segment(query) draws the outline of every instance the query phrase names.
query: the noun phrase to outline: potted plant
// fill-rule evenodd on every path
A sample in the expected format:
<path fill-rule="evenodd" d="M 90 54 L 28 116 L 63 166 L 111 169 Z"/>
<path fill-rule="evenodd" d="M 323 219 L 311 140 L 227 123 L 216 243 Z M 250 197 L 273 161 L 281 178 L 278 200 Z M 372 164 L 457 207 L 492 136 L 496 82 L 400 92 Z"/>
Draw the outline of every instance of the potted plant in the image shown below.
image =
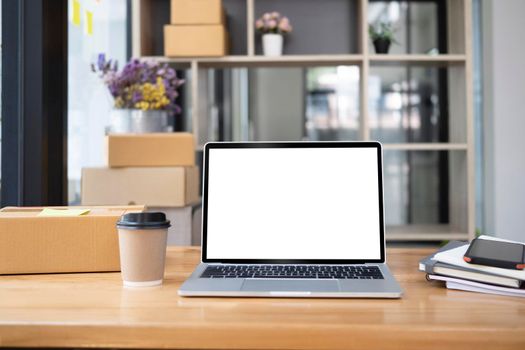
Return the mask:
<path fill-rule="evenodd" d="M 369 36 L 373 43 L 377 54 L 387 54 L 389 50 L 391 43 L 397 43 L 394 37 L 394 30 L 391 24 L 386 22 L 384 22 L 374 25 L 369 25 Z"/>
<path fill-rule="evenodd" d="M 107 60 L 105 54 L 100 53 L 97 62 L 91 65 L 92 72 L 97 73 L 107 87 L 114 101 L 114 107 L 110 117 L 110 133 L 142 133 L 170 131 L 169 120 L 170 115 L 175 115 L 181 112 L 180 106 L 174 103 L 179 94 L 177 90 L 185 81 L 178 78 L 174 69 L 165 64 L 153 61 L 141 61 L 133 58 L 119 72 L 117 61 Z"/>
<path fill-rule="evenodd" d="M 255 21 L 255 27 L 262 35 L 263 52 L 265 56 L 282 56 L 283 40 L 283 35 L 292 32 L 292 27 L 288 18 L 274 11 L 273 12 L 264 13 L 260 18 Z"/>

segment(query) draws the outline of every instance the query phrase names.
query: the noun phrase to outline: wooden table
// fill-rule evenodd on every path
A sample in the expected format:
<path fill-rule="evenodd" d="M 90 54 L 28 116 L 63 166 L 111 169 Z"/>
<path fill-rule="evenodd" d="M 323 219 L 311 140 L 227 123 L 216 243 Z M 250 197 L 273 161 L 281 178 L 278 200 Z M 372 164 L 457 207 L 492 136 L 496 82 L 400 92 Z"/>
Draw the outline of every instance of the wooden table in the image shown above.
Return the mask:
<path fill-rule="evenodd" d="M 417 271 L 417 261 L 432 250 L 400 249 L 389 249 L 387 255 L 391 268 L 406 292 L 402 300 L 340 299 L 278 299 L 182 298 L 177 295 L 177 289 L 198 263 L 200 251 L 196 248 L 169 248 L 165 284 L 161 287 L 138 290 L 122 288 L 119 273 L 7 276 L 0 276 L 0 345 L 8 347 L 20 346 L 142 348 L 291 349 L 461 349 L 509 348 L 525 350 L 525 299 L 448 290 L 439 282 L 427 282 L 423 273 Z"/>

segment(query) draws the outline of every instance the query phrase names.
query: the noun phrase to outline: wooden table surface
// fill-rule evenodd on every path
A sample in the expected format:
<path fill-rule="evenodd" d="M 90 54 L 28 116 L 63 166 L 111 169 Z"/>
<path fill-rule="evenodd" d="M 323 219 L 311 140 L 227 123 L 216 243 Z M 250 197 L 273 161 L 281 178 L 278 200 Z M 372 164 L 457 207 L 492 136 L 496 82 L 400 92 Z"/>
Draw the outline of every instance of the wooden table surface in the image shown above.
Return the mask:
<path fill-rule="evenodd" d="M 401 300 L 343 299 L 294 299 L 182 298 L 177 295 L 177 289 L 198 263 L 200 249 L 189 248 L 169 248 L 165 284 L 161 287 L 142 289 L 123 289 L 119 273 L 6 276 L 0 276 L 0 346 L 9 347 L 96 347 L 129 348 L 300 349 L 470 349 L 525 349 L 525 299 L 448 290 L 439 282 L 427 282 L 423 273 L 417 271 L 418 260 L 432 251 L 427 249 L 389 249 L 387 255 L 390 266 L 406 293 Z"/>

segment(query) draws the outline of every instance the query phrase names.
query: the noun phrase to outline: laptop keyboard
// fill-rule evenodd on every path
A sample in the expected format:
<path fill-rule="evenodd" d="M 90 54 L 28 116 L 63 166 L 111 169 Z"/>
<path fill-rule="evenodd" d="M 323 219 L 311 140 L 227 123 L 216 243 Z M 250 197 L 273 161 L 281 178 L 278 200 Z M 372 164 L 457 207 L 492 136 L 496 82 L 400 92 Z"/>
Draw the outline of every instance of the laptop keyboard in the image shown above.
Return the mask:
<path fill-rule="evenodd" d="M 326 265 L 231 265 L 209 265 L 200 277 L 203 278 L 279 278 L 305 279 L 383 279 L 383 276 L 378 266 L 350 266 L 346 265 L 342 266 Z"/>

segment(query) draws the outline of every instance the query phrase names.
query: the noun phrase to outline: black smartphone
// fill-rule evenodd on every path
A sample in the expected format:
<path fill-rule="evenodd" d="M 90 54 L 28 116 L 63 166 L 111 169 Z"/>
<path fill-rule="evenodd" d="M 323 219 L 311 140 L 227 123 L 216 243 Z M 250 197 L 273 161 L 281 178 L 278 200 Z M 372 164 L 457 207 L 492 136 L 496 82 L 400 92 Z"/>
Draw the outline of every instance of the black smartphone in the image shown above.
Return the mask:
<path fill-rule="evenodd" d="M 475 239 L 471 242 L 467 251 L 464 256 L 464 260 L 469 263 L 511 269 L 516 269 L 520 270 L 525 268 L 525 245 L 517 243 L 513 243 L 489 240 L 481 239 Z"/>

